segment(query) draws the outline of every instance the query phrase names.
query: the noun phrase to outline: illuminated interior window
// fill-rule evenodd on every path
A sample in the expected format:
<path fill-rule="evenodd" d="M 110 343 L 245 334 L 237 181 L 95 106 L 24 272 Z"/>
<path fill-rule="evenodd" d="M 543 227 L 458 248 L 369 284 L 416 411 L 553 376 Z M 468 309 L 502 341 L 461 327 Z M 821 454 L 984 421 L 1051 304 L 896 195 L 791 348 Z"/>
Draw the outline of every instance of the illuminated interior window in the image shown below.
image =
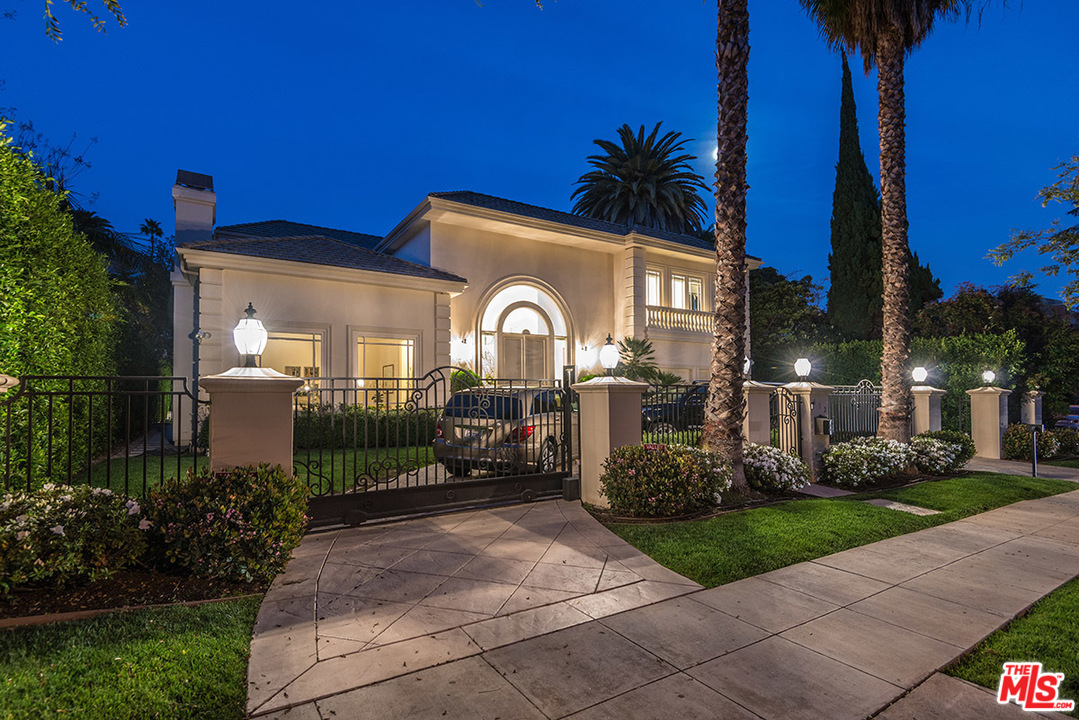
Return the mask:
<path fill-rule="evenodd" d="M 415 374 L 415 341 L 411 339 L 364 337 L 358 337 L 357 342 L 357 378 L 413 378 Z"/>
<path fill-rule="evenodd" d="M 287 375 L 304 378 L 317 378 L 322 376 L 322 333 L 300 332 L 269 332 L 266 347 L 261 357 L 262 367 L 271 368 Z M 308 380 L 310 386 L 318 387 L 318 380 Z"/>
<path fill-rule="evenodd" d="M 703 284 L 701 279 L 697 278 L 689 278 L 688 283 L 688 305 L 690 310 L 700 310 L 704 309 L 703 300 Z"/>
<path fill-rule="evenodd" d="M 657 306 L 661 304 L 661 276 L 659 271 L 655 270 L 648 270 L 646 276 L 646 305 Z"/>
<path fill-rule="evenodd" d="M 528 307 L 518 307 L 510 312 L 504 319 L 501 330 L 505 333 L 513 333 L 520 334 L 527 333 L 548 335 L 549 331 L 546 321 L 535 309 Z"/>
<path fill-rule="evenodd" d="M 685 276 L 677 275 L 672 275 L 672 282 L 671 286 L 672 290 L 671 307 L 678 309 L 687 309 L 688 305 L 687 294 L 687 280 Z"/>

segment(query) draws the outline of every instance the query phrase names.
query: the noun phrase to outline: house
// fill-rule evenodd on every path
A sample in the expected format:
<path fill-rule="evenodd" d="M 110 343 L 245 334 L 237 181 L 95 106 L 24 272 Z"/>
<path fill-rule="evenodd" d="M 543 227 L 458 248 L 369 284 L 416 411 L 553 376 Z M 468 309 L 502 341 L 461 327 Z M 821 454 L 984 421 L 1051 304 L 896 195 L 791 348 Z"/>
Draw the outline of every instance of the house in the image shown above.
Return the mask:
<path fill-rule="evenodd" d="M 575 365 L 579 373 L 600 371 L 597 353 L 607 337 L 649 337 L 659 366 L 688 380 L 709 378 L 714 290 L 714 254 L 710 242 L 697 237 L 607 222 L 468 191 L 430 193 L 384 237 L 278 220 L 216 227 L 216 197 L 211 176 L 181 171 L 172 190 L 176 214 L 177 269 L 174 273 L 175 373 L 191 376 L 219 373 L 239 363 L 230 332 L 251 302 L 270 333 L 262 364 L 290 375 L 357 378 L 418 377 L 440 365 L 466 365 L 484 375 L 512 378 L 561 378 L 563 365 Z M 750 269 L 761 263 L 750 257 Z"/>

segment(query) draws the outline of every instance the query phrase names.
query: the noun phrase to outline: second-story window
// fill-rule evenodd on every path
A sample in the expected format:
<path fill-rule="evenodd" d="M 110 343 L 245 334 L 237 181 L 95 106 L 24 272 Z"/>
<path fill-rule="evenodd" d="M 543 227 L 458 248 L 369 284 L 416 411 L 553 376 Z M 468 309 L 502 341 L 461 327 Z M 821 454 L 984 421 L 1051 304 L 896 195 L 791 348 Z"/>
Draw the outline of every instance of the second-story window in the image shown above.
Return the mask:
<path fill-rule="evenodd" d="M 648 270 L 646 274 L 646 304 L 652 306 L 659 306 L 661 303 L 661 273 L 657 270 Z"/>
<path fill-rule="evenodd" d="M 688 278 L 688 306 L 690 310 L 698 311 L 703 309 L 703 284 L 701 278 Z"/>
<path fill-rule="evenodd" d="M 671 288 L 672 292 L 671 299 L 671 307 L 678 309 L 686 309 L 689 307 L 687 293 L 687 277 L 680 275 L 672 275 L 672 279 Z"/>

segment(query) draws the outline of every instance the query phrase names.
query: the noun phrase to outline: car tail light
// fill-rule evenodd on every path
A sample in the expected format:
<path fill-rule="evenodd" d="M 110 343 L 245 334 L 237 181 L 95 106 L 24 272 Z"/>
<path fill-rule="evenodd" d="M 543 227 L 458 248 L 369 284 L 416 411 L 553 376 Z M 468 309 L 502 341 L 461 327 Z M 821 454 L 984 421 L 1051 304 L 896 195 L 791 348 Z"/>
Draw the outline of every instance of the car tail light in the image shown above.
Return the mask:
<path fill-rule="evenodd" d="M 444 438 L 444 432 L 441 425 L 441 421 L 436 422 L 435 435 L 436 439 Z"/>
<path fill-rule="evenodd" d="M 507 438 L 507 443 L 520 443 L 533 435 L 535 429 L 535 425 L 522 425 L 513 429 L 509 434 Z"/>

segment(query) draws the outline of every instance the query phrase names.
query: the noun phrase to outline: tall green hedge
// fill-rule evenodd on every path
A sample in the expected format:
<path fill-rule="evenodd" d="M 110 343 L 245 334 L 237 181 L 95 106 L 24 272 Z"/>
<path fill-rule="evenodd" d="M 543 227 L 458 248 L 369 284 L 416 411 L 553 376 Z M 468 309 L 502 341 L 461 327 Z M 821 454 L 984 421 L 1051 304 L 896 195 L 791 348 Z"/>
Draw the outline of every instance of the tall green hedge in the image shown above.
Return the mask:
<path fill-rule="evenodd" d="M 111 372 L 116 315 L 106 264 L 82 235 L 76 233 L 60 196 L 45 187 L 45 179 L 31 160 L 14 148 L 5 126 L 0 122 L 0 372 L 10 375 L 105 375 Z M 57 467 L 66 467 L 69 448 L 76 459 L 86 455 L 85 402 L 71 407 L 57 401 L 51 410 L 63 427 L 54 426 L 51 458 L 55 476 Z M 44 423 L 35 423 L 32 457 L 26 457 L 26 405 L 5 406 L 0 395 L 0 428 L 10 411 L 14 444 L 12 462 L 24 472 L 26 462 L 32 462 L 34 481 L 42 479 L 49 464 Z M 69 420 L 74 431 L 72 445 L 68 446 L 66 429 Z"/>
<path fill-rule="evenodd" d="M 924 365 L 930 373 L 927 383 L 948 391 L 942 402 L 942 418 L 945 429 L 969 429 L 969 408 L 965 391 L 982 385 L 981 373 L 989 367 L 999 374 L 997 384 L 1007 388 L 1022 373 L 1025 360 L 1024 345 L 1013 329 L 1000 334 L 966 334 L 940 338 L 913 338 L 911 349 L 911 368 Z M 821 381 L 833 385 L 853 385 L 865 378 L 880 383 L 881 341 L 850 341 L 836 344 L 816 344 L 811 351 L 815 366 L 821 370 Z"/>

